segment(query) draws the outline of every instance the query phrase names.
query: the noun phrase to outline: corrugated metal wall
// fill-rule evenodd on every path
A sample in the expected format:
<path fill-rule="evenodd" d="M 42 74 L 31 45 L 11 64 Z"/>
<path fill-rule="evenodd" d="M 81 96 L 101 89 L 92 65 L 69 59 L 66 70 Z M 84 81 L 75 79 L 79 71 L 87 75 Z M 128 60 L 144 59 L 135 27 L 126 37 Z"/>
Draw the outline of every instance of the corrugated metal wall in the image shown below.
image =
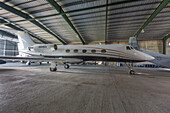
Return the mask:
<path fill-rule="evenodd" d="M 6 56 L 4 55 L 9 56 L 14 56 L 18 55 L 18 51 L 17 42 L 10 41 L 8 40 L 0 39 L 0 55 L 2 56 Z"/>
<path fill-rule="evenodd" d="M 138 44 L 141 50 L 149 51 L 157 53 L 163 53 L 163 41 L 161 40 L 152 40 L 150 41 L 138 41 Z"/>

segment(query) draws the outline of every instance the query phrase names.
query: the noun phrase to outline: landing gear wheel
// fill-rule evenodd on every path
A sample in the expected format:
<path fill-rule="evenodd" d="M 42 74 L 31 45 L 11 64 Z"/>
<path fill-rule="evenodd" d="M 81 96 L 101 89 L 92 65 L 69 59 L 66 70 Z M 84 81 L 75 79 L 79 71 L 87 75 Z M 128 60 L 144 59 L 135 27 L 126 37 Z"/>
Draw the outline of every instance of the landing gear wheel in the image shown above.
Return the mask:
<path fill-rule="evenodd" d="M 70 66 L 67 64 L 63 67 L 66 69 L 69 69 Z"/>
<path fill-rule="evenodd" d="M 134 75 L 135 73 L 135 71 L 134 70 L 130 70 L 129 73 L 130 75 Z"/>
<path fill-rule="evenodd" d="M 50 68 L 51 73 L 52 72 L 54 72 L 58 69 L 56 68 Z"/>
<path fill-rule="evenodd" d="M 31 65 L 31 62 L 29 61 L 25 64 L 27 65 Z"/>
<path fill-rule="evenodd" d="M 30 61 L 28 64 L 29 65 L 31 65 Z"/>

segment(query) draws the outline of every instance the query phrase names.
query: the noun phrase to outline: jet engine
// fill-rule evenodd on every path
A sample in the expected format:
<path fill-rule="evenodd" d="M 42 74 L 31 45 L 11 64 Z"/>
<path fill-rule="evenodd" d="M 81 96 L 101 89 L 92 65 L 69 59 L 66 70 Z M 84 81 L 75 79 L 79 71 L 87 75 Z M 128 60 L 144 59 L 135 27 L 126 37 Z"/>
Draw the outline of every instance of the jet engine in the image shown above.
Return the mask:
<path fill-rule="evenodd" d="M 31 47 L 28 47 L 29 51 L 41 52 L 48 51 L 54 51 L 58 49 L 58 46 L 55 44 L 38 44 Z"/>
<path fill-rule="evenodd" d="M 58 48 L 59 47 L 55 44 L 51 45 L 51 47 L 52 50 L 57 50 Z"/>

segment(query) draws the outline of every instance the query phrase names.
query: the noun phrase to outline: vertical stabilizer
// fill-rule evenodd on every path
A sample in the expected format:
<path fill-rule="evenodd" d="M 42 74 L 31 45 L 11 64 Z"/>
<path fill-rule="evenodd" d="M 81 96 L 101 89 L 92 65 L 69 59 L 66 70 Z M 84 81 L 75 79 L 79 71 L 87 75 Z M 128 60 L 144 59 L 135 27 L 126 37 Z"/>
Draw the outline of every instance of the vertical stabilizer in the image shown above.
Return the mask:
<path fill-rule="evenodd" d="M 129 40 L 128 45 L 130 45 L 134 48 L 138 50 L 139 48 L 136 38 L 137 37 L 130 37 Z"/>
<path fill-rule="evenodd" d="M 28 47 L 35 45 L 35 44 L 32 40 L 29 34 L 24 32 L 18 32 L 18 34 L 19 46 L 18 46 L 20 50 L 28 50 Z"/>

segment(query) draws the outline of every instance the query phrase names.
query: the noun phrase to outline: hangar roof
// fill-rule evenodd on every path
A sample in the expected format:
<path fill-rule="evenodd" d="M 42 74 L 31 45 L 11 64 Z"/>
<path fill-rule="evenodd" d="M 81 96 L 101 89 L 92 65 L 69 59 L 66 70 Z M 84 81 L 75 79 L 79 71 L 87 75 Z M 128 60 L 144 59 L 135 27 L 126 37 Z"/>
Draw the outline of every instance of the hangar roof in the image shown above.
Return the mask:
<path fill-rule="evenodd" d="M 149 40 L 162 39 L 170 33 L 169 28 L 170 30 L 170 5 L 169 0 L 0 0 L 0 30 L 4 27 L 28 32 L 33 38 L 35 42 L 40 43 L 46 43 L 69 44 L 83 44 L 103 42 L 108 44 L 109 43 L 121 41 L 128 41 L 129 37 L 136 36 L 138 40 Z M 5 31 L 8 32 L 8 30 Z"/>

